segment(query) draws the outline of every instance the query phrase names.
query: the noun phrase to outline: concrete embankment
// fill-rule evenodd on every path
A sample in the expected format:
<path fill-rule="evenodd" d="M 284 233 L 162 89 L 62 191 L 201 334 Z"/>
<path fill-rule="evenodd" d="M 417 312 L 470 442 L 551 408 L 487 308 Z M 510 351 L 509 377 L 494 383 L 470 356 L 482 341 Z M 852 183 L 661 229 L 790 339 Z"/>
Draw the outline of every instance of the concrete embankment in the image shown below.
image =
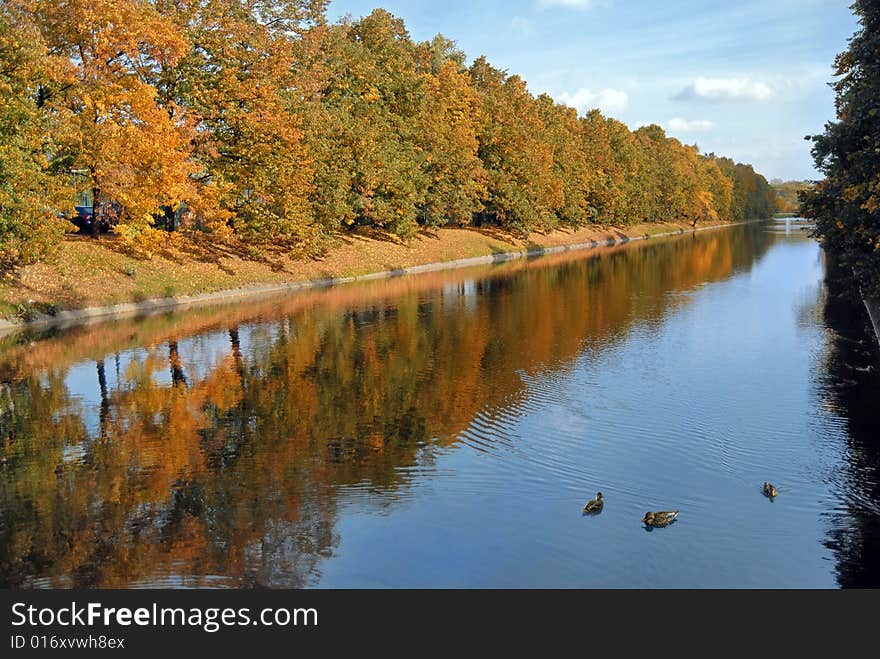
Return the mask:
<path fill-rule="evenodd" d="M 41 314 L 25 320 L 12 320 L 0 319 L 0 332 L 6 333 L 25 327 L 39 328 L 72 326 L 102 319 L 110 319 L 149 314 L 187 306 L 218 303 L 235 299 L 244 299 L 310 289 L 325 288 L 354 282 L 389 278 L 435 271 L 495 263 L 556 253 L 587 250 L 603 246 L 610 246 L 636 241 L 733 226 L 733 224 L 725 224 L 656 233 L 651 235 L 621 236 L 600 240 L 493 253 L 474 257 L 415 265 L 359 275 L 280 282 L 229 289 L 200 294 L 171 296 L 117 304 L 56 311 L 53 315 Z"/>

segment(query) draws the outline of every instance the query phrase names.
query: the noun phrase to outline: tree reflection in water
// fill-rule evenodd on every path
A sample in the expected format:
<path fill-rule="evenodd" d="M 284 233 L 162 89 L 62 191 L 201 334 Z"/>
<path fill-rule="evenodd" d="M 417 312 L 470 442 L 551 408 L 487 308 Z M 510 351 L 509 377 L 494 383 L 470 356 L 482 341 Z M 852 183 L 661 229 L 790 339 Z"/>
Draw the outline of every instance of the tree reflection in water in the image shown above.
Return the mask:
<path fill-rule="evenodd" d="M 878 428 L 878 406 L 880 402 L 880 351 L 864 306 L 836 265 L 828 258 L 824 320 L 830 332 L 830 345 L 822 376 L 819 402 L 832 408 L 846 424 L 848 469 L 842 479 L 835 485 L 841 489 L 841 500 L 846 502 L 845 509 L 831 515 L 831 526 L 826 544 L 834 553 L 837 561 L 837 579 L 842 587 L 880 587 L 880 467 L 880 432 Z"/>
<path fill-rule="evenodd" d="M 726 278 L 760 258 L 776 238 L 753 226 L 598 252 L 594 258 L 564 255 L 470 271 L 440 273 L 230 306 L 85 327 L 40 338 L 21 336 L 7 339 L 0 355 L 2 466 L 0 473 L 0 584 L 7 587 L 252 586 L 300 587 L 318 583 L 323 559 L 335 552 L 340 488 L 365 488 L 377 508 L 397 505 L 418 469 L 429 469 L 436 451 L 450 446 L 475 417 L 515 405 L 524 394 L 523 377 L 565 367 L 585 349 L 604 350 L 621 340 L 634 323 L 657 323 L 688 299 L 675 293 Z"/>

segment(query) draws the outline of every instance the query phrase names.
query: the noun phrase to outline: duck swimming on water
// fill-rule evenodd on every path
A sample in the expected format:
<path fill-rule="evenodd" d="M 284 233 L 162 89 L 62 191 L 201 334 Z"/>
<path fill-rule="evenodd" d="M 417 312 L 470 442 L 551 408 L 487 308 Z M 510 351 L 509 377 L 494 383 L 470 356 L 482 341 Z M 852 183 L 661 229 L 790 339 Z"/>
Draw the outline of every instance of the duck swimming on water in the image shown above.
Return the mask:
<path fill-rule="evenodd" d="M 583 512 L 588 513 L 592 513 L 599 512 L 603 509 L 604 505 L 603 496 L 601 492 L 597 492 L 596 497 L 587 502 L 583 508 Z"/>
<path fill-rule="evenodd" d="M 765 482 L 763 485 L 762 491 L 764 495 L 772 499 L 778 496 L 778 490 L 775 486 L 768 482 Z"/>
<path fill-rule="evenodd" d="M 662 511 L 658 512 L 647 512 L 642 520 L 642 523 L 650 527 L 664 527 L 669 525 L 676 519 L 679 514 L 679 511 Z"/>

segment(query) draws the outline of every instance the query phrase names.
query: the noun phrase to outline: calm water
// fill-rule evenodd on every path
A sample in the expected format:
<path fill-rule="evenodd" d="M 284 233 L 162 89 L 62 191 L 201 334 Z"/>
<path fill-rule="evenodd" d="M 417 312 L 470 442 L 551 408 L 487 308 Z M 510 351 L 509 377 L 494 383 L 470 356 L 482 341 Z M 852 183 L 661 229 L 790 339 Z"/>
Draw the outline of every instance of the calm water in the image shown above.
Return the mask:
<path fill-rule="evenodd" d="M 407 278 L 87 327 L 48 336 L 9 336 L 0 343 L 0 582 L 6 587 L 417 587 L 534 587 L 879 586 L 880 572 L 880 358 L 862 307 L 837 290 L 819 249 L 796 224 L 788 233 L 784 223 L 732 228 L 581 254 Z M 639 523 L 645 510 L 681 509 L 674 526 L 648 531 Z M 599 489 L 605 494 L 605 512 L 584 518 L 580 508 Z M 780 488 L 775 502 L 760 495 L 764 479 Z"/>

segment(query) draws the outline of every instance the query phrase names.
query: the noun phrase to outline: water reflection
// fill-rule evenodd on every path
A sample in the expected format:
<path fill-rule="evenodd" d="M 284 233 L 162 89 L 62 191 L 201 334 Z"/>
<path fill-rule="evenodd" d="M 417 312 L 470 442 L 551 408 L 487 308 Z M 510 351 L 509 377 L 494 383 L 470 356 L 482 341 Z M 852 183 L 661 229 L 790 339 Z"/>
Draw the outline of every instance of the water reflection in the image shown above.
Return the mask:
<path fill-rule="evenodd" d="M 354 500 L 380 516 L 406 506 L 420 488 L 443 475 L 440 457 L 459 446 L 490 453 L 529 451 L 511 425 L 538 406 L 548 376 L 565 377 L 580 356 L 610 354 L 636 329 L 651 341 L 667 318 L 691 302 L 687 292 L 751 269 L 781 237 L 756 225 L 605 251 L 593 258 L 561 256 L 480 269 L 346 287 L 326 292 L 95 326 L 48 336 L 7 338 L 0 360 L 0 433 L 3 461 L 0 476 L 0 581 L 6 587 L 251 586 L 299 587 L 320 584 L 325 560 L 339 552 L 341 508 Z M 858 541 L 844 532 L 834 542 L 853 546 Z M 529 458 L 547 466 L 554 456 L 544 453 Z M 854 407 L 829 389 L 835 405 Z M 662 379 L 669 374 L 647 371 L 640 377 Z"/>
<path fill-rule="evenodd" d="M 823 316 L 829 330 L 829 348 L 821 375 L 818 403 L 833 413 L 845 428 L 846 467 L 842 472 L 834 475 L 833 485 L 840 493 L 845 506 L 829 515 L 830 528 L 826 545 L 834 551 L 838 583 L 844 587 L 880 587 L 880 426 L 877 415 L 877 406 L 880 401 L 880 351 L 863 304 L 844 279 L 838 265 L 832 261 L 828 264 L 826 280 L 827 293 L 824 300 Z"/>

